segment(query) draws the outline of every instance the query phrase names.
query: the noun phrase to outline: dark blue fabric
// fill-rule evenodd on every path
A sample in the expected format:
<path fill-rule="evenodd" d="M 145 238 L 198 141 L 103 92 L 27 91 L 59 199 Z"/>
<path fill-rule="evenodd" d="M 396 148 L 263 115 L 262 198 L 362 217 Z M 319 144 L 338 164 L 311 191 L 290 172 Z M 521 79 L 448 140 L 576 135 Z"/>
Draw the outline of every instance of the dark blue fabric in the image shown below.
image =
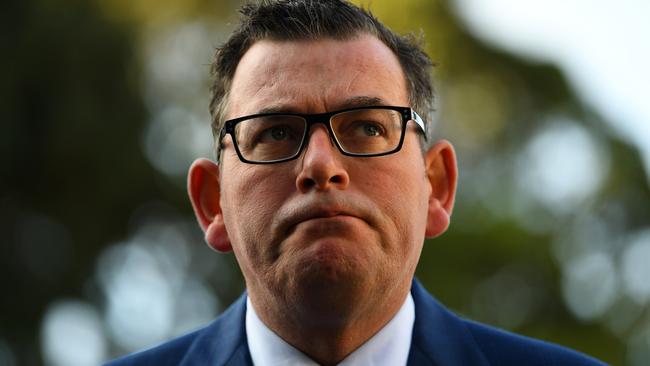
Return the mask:
<path fill-rule="evenodd" d="M 418 282 L 414 280 L 411 292 L 414 300 L 416 316 L 408 365 L 412 366 L 427 365 L 436 365 L 440 366 L 455 365 L 463 366 L 467 365 L 538 366 L 579 366 L 602 365 L 605 364 L 578 352 L 554 344 L 521 336 L 492 327 L 461 318 L 448 310 L 434 299 Z"/>
<path fill-rule="evenodd" d="M 199 365 L 222 366 L 252 365 L 246 337 L 245 322 L 246 298 L 244 294 L 234 303 L 218 318 L 207 326 L 198 330 L 165 343 L 154 348 L 123 357 L 107 363 L 106 366 L 174 366 L 178 365 L 182 366 Z"/>
<path fill-rule="evenodd" d="M 436 301 L 415 279 L 411 291 L 414 301 L 416 314 L 411 347 L 408 360 L 408 366 L 430 365 L 447 366 L 481 365 L 508 366 L 580 366 L 603 365 L 603 363 L 572 350 L 549 343 L 524 337 L 458 317 Z M 158 366 L 177 365 L 187 366 L 194 365 L 224 366 L 252 365 L 245 332 L 245 311 L 246 307 L 245 294 L 236 301 L 216 320 L 206 327 L 148 350 L 123 357 L 108 363 L 107 366 L 154 365 Z"/>

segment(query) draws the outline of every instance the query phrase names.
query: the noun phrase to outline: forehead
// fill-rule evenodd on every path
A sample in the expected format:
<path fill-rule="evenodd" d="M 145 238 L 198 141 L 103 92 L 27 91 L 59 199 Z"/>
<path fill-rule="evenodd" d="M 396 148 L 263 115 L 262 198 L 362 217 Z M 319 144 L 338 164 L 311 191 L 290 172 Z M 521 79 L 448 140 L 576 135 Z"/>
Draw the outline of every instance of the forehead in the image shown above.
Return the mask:
<path fill-rule="evenodd" d="M 336 40 L 327 38 L 318 40 L 288 41 L 261 40 L 252 45 L 242 58 L 236 69 L 230 92 L 228 111 L 228 119 L 270 109 L 308 113 L 315 113 L 329 111 L 347 107 L 350 100 L 380 100 L 383 105 L 408 105 L 408 100 L 404 73 L 395 54 L 376 37 L 368 34 L 363 34 L 348 40 Z"/>

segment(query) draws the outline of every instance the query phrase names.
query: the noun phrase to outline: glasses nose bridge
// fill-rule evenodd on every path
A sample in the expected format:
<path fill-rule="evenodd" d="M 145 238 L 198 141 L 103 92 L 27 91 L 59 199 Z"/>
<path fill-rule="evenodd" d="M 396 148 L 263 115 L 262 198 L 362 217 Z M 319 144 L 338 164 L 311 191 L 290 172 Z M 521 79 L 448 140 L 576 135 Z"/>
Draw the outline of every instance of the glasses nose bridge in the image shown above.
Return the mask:
<path fill-rule="evenodd" d="M 319 114 L 315 114 L 307 115 L 303 116 L 306 122 L 306 127 L 305 136 L 303 144 L 304 149 L 309 142 L 310 139 L 312 127 L 319 124 L 322 124 L 326 130 L 332 144 L 336 145 L 331 124 L 331 120 L 334 114 L 331 113 L 323 113 Z"/>
<path fill-rule="evenodd" d="M 305 115 L 304 117 L 307 123 L 307 133 L 310 133 L 311 127 L 317 124 L 323 124 L 329 132 L 331 130 L 331 126 L 330 121 L 333 114 L 329 113 L 320 113 L 322 114 L 317 114 Z"/>

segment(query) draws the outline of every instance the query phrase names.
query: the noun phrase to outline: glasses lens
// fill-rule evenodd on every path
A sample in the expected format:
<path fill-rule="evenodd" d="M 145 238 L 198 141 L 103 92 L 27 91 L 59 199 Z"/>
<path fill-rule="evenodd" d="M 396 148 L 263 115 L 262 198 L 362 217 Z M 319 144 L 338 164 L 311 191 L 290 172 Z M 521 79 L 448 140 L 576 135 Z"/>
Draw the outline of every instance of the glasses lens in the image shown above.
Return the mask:
<path fill-rule="evenodd" d="M 293 156 L 298 153 L 300 145 L 306 130 L 306 122 L 303 118 L 295 116 L 275 115 L 273 116 L 266 116 L 248 119 L 239 123 L 235 126 L 235 134 L 239 150 L 243 157 L 247 160 L 255 162 L 268 162 L 288 158 Z"/>
<path fill-rule="evenodd" d="M 332 117 L 331 121 L 332 129 L 339 144 L 345 152 L 365 155 L 378 154 L 388 152 L 396 149 L 401 138 L 402 130 L 402 121 L 400 113 L 394 110 L 382 109 L 362 109 L 339 113 Z"/>

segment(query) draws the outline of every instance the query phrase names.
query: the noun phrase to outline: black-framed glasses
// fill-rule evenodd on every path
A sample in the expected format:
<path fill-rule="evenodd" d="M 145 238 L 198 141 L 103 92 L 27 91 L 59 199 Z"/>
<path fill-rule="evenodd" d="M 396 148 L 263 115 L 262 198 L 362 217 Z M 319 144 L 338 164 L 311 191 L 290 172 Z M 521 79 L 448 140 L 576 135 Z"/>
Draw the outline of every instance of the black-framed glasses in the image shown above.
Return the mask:
<path fill-rule="evenodd" d="M 226 121 L 218 136 L 220 142 L 227 133 L 231 135 L 235 150 L 241 162 L 255 164 L 267 164 L 284 162 L 297 158 L 307 143 L 310 129 L 314 124 L 321 123 L 325 125 L 336 146 L 343 155 L 358 157 L 371 157 L 391 154 L 401 150 L 408 121 L 414 121 L 426 137 L 426 127 L 420 116 L 409 107 L 385 106 L 366 106 L 316 114 L 284 113 L 270 113 L 256 114 L 237 118 Z"/>

